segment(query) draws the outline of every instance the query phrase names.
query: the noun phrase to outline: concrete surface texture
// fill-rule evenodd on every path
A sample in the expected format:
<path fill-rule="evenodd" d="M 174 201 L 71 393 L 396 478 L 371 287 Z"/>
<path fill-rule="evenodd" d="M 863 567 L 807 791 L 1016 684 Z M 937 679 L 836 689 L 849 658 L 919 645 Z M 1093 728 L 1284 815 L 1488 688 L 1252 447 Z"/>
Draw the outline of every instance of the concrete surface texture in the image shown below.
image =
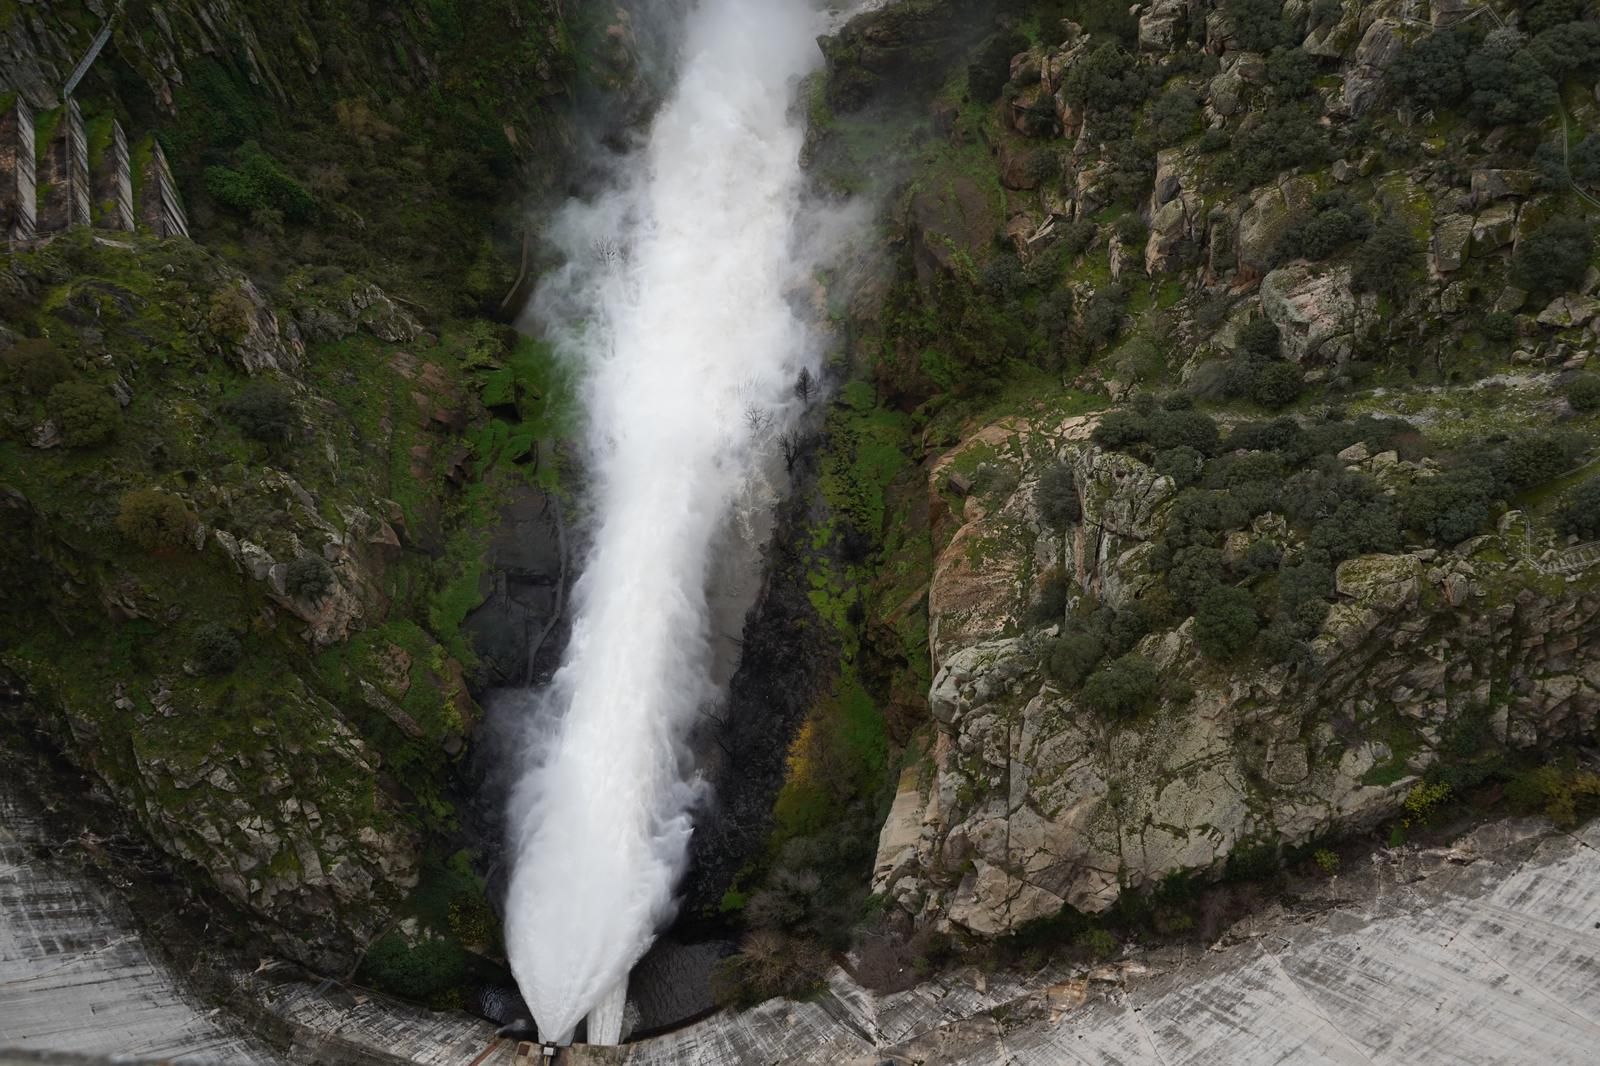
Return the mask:
<path fill-rule="evenodd" d="M 825 993 L 804 1002 L 776 1001 L 621 1048 L 569 1050 L 563 1066 L 748 1066 L 778 1064 L 987 1066 L 1336 1064 L 1354 1066 L 1476 1066 L 1480 1064 L 1577 1065 L 1600 1061 L 1600 823 L 1567 834 L 1527 818 L 1487 824 L 1447 848 L 1383 850 L 1333 877 L 1301 885 L 1292 905 L 1276 904 L 1234 926 L 1214 945 L 1135 950 L 1107 965 L 985 975 L 972 968 L 955 969 L 903 993 L 875 996 L 836 971 Z M 273 965 L 237 977 L 241 992 L 266 1021 L 246 1022 L 200 1002 L 151 950 L 115 891 L 70 858 L 75 845 L 0 784 L 0 1050 L 0 1061 L 169 1061 L 188 1064 L 397 1063 L 475 1066 L 513 1062 L 515 1047 L 481 1020 L 456 1012 L 432 1013 Z M 267 1023 L 276 1035 L 272 1047 L 251 1033 Z"/>
<path fill-rule="evenodd" d="M 838 978 L 826 996 L 804 1004 L 775 1003 L 613 1051 L 579 1049 L 570 1061 L 625 1063 L 631 1066 L 785 1063 L 1051 1066 L 1325 1064 L 1344 1066 L 1591 1065 L 1600 1055 L 1600 824 L 1567 835 L 1531 819 L 1486 825 L 1448 849 L 1380 851 L 1365 868 L 1331 878 L 1303 895 L 1292 910 L 1279 906 L 1239 924 L 1209 951 L 1162 948 L 1087 972 L 1040 974 L 1000 1009 L 975 1014 L 973 1001 L 993 998 L 979 975 L 959 971 L 897 996 L 868 997 Z"/>
<path fill-rule="evenodd" d="M 49 857 L 72 843 L 54 840 L 35 811 L 0 786 L 0 1049 L 78 1053 L 137 1061 L 161 1059 L 181 1063 L 224 1063 L 254 1066 L 277 1062 L 265 1045 L 228 1023 L 186 991 L 161 962 L 152 957 L 128 912 L 113 891 L 94 882 L 69 863 Z"/>

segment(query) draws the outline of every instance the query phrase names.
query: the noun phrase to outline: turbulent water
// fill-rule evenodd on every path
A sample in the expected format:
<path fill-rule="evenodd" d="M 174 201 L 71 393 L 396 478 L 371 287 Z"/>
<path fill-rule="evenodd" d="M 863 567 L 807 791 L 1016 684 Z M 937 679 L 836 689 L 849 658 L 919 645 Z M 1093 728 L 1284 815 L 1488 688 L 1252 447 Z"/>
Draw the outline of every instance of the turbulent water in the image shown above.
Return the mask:
<path fill-rule="evenodd" d="M 788 302 L 800 273 L 801 127 L 793 106 L 798 80 L 818 62 L 819 17 L 805 0 L 703 0 L 688 17 L 677 84 L 615 189 L 563 210 L 554 230 L 568 263 L 535 297 L 534 316 L 582 373 L 593 519 L 565 659 L 548 689 L 527 695 L 529 720 L 538 722 L 511 810 L 514 869 L 507 900 L 506 934 L 512 968 L 546 1040 L 565 1042 L 587 1015 L 590 1042 L 618 1040 L 627 974 L 672 912 L 674 889 L 684 864 L 696 791 L 683 740 L 698 711 L 711 699 L 707 581 L 716 544 L 754 499 L 777 439 L 796 416 L 795 377 L 810 355 L 805 329 Z"/>

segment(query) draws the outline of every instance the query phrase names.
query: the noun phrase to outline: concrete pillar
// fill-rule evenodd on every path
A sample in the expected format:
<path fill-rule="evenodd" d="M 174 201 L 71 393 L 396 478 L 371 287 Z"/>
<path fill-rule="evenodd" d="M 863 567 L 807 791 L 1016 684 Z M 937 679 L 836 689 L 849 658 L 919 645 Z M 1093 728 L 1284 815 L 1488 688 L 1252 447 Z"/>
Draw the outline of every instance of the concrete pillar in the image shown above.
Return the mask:
<path fill-rule="evenodd" d="M 139 223 L 148 228 L 159 238 L 188 237 L 187 219 L 169 166 L 159 143 L 150 137 L 147 142 L 149 150 L 143 161 L 139 177 L 140 185 L 137 208 Z"/>
<path fill-rule="evenodd" d="M 132 174 L 129 151 L 125 133 L 119 122 L 112 120 L 110 139 L 100 157 L 94 161 L 94 220 L 97 228 L 131 232 L 135 227 Z"/>
<path fill-rule="evenodd" d="M 29 106 L 18 93 L 0 116 L 0 238 L 9 242 L 31 241 L 36 233 L 36 162 L 34 117 Z"/>
<path fill-rule="evenodd" d="M 88 159 L 88 146 L 82 113 L 76 101 L 70 100 L 57 116 L 57 123 L 39 163 L 38 180 L 40 195 L 37 224 L 40 235 L 51 235 L 79 226 L 88 226 L 91 222 L 91 190 Z"/>

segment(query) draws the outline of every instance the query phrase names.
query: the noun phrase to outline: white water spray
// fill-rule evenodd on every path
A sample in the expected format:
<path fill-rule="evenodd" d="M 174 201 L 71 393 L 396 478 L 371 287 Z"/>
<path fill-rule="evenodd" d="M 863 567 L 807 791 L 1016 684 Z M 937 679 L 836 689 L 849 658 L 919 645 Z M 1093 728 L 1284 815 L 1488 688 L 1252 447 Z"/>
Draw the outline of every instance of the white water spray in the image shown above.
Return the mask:
<path fill-rule="evenodd" d="M 543 724 L 512 802 L 510 844 L 515 864 L 507 900 L 506 933 L 511 966 L 545 1039 L 565 1043 L 587 1014 L 591 1043 L 617 1042 L 628 974 L 672 912 L 674 888 L 684 866 L 696 792 L 683 746 L 686 730 L 711 692 L 707 584 L 715 542 L 758 485 L 773 442 L 797 410 L 792 384 L 808 353 L 805 331 L 785 297 L 804 270 L 798 260 L 802 129 L 791 108 L 798 80 L 820 60 L 814 40 L 823 23 L 805 0 L 704 0 L 689 17 L 680 78 L 620 187 L 587 204 L 568 205 L 555 229 L 569 262 L 537 295 L 533 311 L 560 348 L 582 368 L 594 516 L 591 546 L 575 594 L 573 630 L 562 667 L 535 707 Z"/>

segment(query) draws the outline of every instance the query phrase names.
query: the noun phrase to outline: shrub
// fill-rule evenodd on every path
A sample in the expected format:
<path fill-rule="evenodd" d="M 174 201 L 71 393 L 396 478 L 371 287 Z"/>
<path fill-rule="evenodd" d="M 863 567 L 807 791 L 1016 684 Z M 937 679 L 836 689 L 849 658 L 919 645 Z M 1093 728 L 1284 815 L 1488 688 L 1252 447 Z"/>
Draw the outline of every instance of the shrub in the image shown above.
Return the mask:
<path fill-rule="evenodd" d="M 1137 106 L 1142 102 L 1149 88 L 1144 71 L 1136 58 L 1114 43 L 1107 41 L 1072 66 L 1062 83 L 1061 96 L 1068 103 L 1101 111 L 1125 111 Z"/>
<path fill-rule="evenodd" d="M 1150 120 L 1151 135 L 1158 146 L 1167 146 L 1177 144 L 1187 139 L 1196 129 L 1200 112 L 1201 98 L 1193 89 L 1185 85 L 1177 85 L 1164 92 L 1152 106 Z"/>
<path fill-rule="evenodd" d="M 1574 216 L 1567 215 L 1555 218 L 1526 239 L 1518 246 L 1513 263 L 1513 276 L 1521 287 L 1538 293 L 1557 293 L 1574 289 L 1581 281 L 1589 265 L 1593 247 L 1593 233 L 1587 221 Z"/>
<path fill-rule="evenodd" d="M 1532 52 L 1522 47 L 1521 36 L 1513 31 L 1493 31 L 1487 35 L 1481 47 L 1468 57 L 1465 70 L 1466 80 L 1471 90 L 1467 99 L 1467 114 L 1477 123 L 1484 126 L 1536 123 L 1550 113 L 1556 99 L 1556 83 L 1541 67 Z"/>
<path fill-rule="evenodd" d="M 1159 451 L 1183 447 L 1189 447 L 1204 455 L 1215 454 L 1220 438 L 1220 433 L 1214 420 L 1201 412 L 1190 410 L 1156 412 L 1147 421 L 1149 442 Z"/>
<path fill-rule="evenodd" d="M 1058 462 L 1047 469 L 1041 477 L 1036 496 L 1041 515 L 1049 527 L 1059 532 L 1080 521 L 1082 514 L 1073 468 L 1067 462 Z"/>
<path fill-rule="evenodd" d="M 1574 489 L 1563 503 L 1557 515 L 1557 527 L 1563 534 L 1574 535 L 1587 539 L 1600 536 L 1600 477 L 1591 477 Z"/>
<path fill-rule="evenodd" d="M 1499 464 L 1501 480 L 1508 492 L 1521 491 L 1554 478 L 1566 471 L 1583 451 L 1584 440 L 1569 433 L 1540 433 L 1520 434 L 1509 442 Z"/>
<path fill-rule="evenodd" d="M 1201 598 L 1195 617 L 1194 635 L 1198 644 L 1207 655 L 1219 659 L 1230 658 L 1251 645 L 1260 629 L 1260 621 L 1251 596 L 1244 589 L 1219 585 L 1208 592 Z"/>
<path fill-rule="evenodd" d="M 211 298 L 207 321 L 210 332 L 220 339 L 236 343 L 244 339 L 249 333 L 254 322 L 256 311 L 255 305 L 240 286 L 230 285 L 218 290 Z"/>
<path fill-rule="evenodd" d="M 1399 548 L 1401 538 L 1398 520 L 1391 504 L 1384 498 L 1364 500 L 1343 499 L 1330 514 L 1313 528 L 1310 539 L 1311 546 L 1326 553 L 1329 559 L 1335 562 L 1370 552 L 1388 552 Z"/>
<path fill-rule="evenodd" d="M 1304 387 L 1303 376 L 1296 365 L 1282 361 L 1275 361 L 1263 365 L 1256 369 L 1251 386 L 1251 397 L 1258 403 L 1270 409 L 1277 409 L 1286 406 L 1299 397 Z"/>
<path fill-rule="evenodd" d="M 173 494 L 152 488 L 128 492 L 121 497 L 116 524 L 122 535 L 140 548 L 152 552 L 179 548 L 186 544 L 194 525 L 194 520 L 183 500 Z"/>
<path fill-rule="evenodd" d="M 1483 317 L 1480 328 L 1484 336 L 1491 341 L 1504 342 L 1509 341 L 1516 336 L 1516 320 L 1511 314 L 1504 312 L 1490 312 Z"/>
<path fill-rule="evenodd" d="M 1320 71 L 1316 58 L 1300 47 L 1274 47 L 1267 57 L 1266 75 L 1269 87 L 1276 98 L 1287 101 L 1309 96 L 1315 91 L 1315 83 Z"/>
<path fill-rule="evenodd" d="M 1520 813 L 1540 813 L 1560 827 L 1569 827 L 1578 823 L 1580 818 L 1600 806 L 1600 776 L 1592 772 L 1567 770 L 1558 766 L 1548 765 L 1534 768 L 1514 776 L 1508 783 L 1506 793 L 1509 804 Z"/>
<path fill-rule="evenodd" d="M 1185 488 L 1198 482 L 1205 461 L 1203 455 L 1191 447 L 1179 446 L 1174 448 L 1158 452 L 1155 458 L 1155 468 L 1158 473 L 1171 478 L 1178 488 Z"/>
<path fill-rule="evenodd" d="M 1148 240 L 1149 230 L 1147 225 L 1136 213 L 1130 213 L 1118 219 L 1115 225 L 1115 231 L 1119 242 L 1125 246 L 1142 247 Z"/>
<path fill-rule="evenodd" d="M 1227 0 L 1222 6 L 1234 30 L 1234 39 L 1240 49 L 1247 51 L 1267 52 L 1274 48 L 1293 43 L 1297 35 L 1284 19 L 1282 0 Z"/>
<path fill-rule="evenodd" d="M 989 38 L 982 45 L 968 68 L 968 92 L 976 103 L 989 103 L 998 96 L 1010 77 L 1010 64 L 1013 56 L 1027 49 L 1028 43 L 1026 39 L 1013 31 L 1004 31 Z"/>
<path fill-rule="evenodd" d="M 388 934 L 369 948 L 361 964 L 361 976 L 364 982 L 384 991 L 431 1003 L 461 985 L 466 979 L 468 960 L 466 951 L 455 940 L 429 939 L 413 945 L 397 934 Z"/>
<path fill-rule="evenodd" d="M 1390 75 L 1392 83 L 1400 93 L 1409 97 L 1420 107 L 1429 109 L 1453 107 L 1465 97 L 1469 87 L 1466 75 L 1466 63 L 1477 41 L 1475 27 L 1458 25 L 1431 33 L 1418 39 L 1400 55 L 1392 67 Z"/>
<path fill-rule="evenodd" d="M 1364 205 L 1346 190 L 1337 189 L 1315 195 L 1308 210 L 1293 220 L 1280 236 L 1273 249 L 1272 257 L 1277 263 L 1297 258 L 1313 260 L 1325 259 L 1346 244 L 1369 237 L 1373 230 L 1371 217 Z"/>
<path fill-rule="evenodd" d="M 1158 613 L 1143 601 L 1136 600 L 1115 612 L 1107 630 L 1106 640 L 1108 653 L 1114 657 L 1119 657 L 1127 653 L 1155 627 Z"/>
<path fill-rule="evenodd" d="M 1241 189 L 1263 184 L 1283 171 L 1305 164 L 1321 162 L 1327 155 L 1327 136 L 1306 108 L 1296 105 L 1280 105 L 1265 113 L 1258 122 L 1241 127 L 1232 141 L 1235 158 L 1235 185 Z"/>
<path fill-rule="evenodd" d="M 67 444 L 72 447 L 91 447 L 104 443 L 116 433 L 120 419 L 120 409 L 114 398 L 104 389 L 87 382 L 68 381 L 55 385 L 48 393 L 47 408 L 60 429 Z"/>
<path fill-rule="evenodd" d="M 1340 858 L 1336 853 L 1323 847 L 1314 852 L 1313 860 L 1323 873 L 1330 876 L 1336 874 L 1340 866 Z"/>
<path fill-rule="evenodd" d="M 293 435 L 297 426 L 297 412 L 290 392 L 282 386 L 268 381 L 253 381 L 224 405 L 223 410 L 239 427 L 246 436 L 267 443 L 282 443 Z"/>
<path fill-rule="evenodd" d="M 1091 673 L 1104 655 L 1104 644 L 1099 636 L 1082 628 L 1076 628 L 1064 633 L 1050 648 L 1046 663 L 1048 674 L 1068 690 L 1079 687 Z"/>
<path fill-rule="evenodd" d="M 288 565 L 285 581 L 287 592 L 295 598 L 316 599 L 330 591 L 334 582 L 334 575 L 328 563 L 319 556 L 307 555 L 296 559 Z"/>
<path fill-rule="evenodd" d="M 1592 375 L 1583 375 L 1572 381 L 1567 388 L 1566 393 L 1567 400 L 1574 410 L 1581 412 L 1590 412 L 1600 409 L 1600 376 Z"/>
<path fill-rule="evenodd" d="M 1539 31 L 1527 50 L 1528 54 L 1539 67 L 1558 82 L 1574 78 L 1593 79 L 1600 64 L 1600 23 L 1591 20 L 1569 22 Z"/>
<path fill-rule="evenodd" d="M 1279 358 L 1281 354 L 1281 335 L 1279 327 L 1268 318 L 1258 318 L 1252 320 L 1239 330 L 1236 349 L 1239 354 L 1251 360 L 1265 361 Z"/>
<path fill-rule="evenodd" d="M 1159 690 L 1159 676 L 1155 664 L 1141 656 L 1129 654 L 1113 661 L 1097 670 L 1085 680 L 1081 693 L 1084 702 L 1097 711 L 1110 717 L 1122 719 L 1130 718 L 1148 707 L 1156 700 Z"/>
<path fill-rule="evenodd" d="M 1403 223 L 1391 220 L 1377 227 L 1355 252 L 1353 286 L 1359 291 L 1375 292 L 1395 297 L 1399 295 L 1401 288 L 1413 275 L 1422 262 L 1422 248 L 1418 240 Z"/>
<path fill-rule="evenodd" d="M 718 1002 L 727 1005 L 753 1005 L 778 996 L 797 997 L 812 991 L 824 978 L 828 968 L 828 956 L 815 943 L 769 929 L 758 929 L 748 934 L 741 944 L 740 952 L 720 962 L 712 974 L 713 993 Z"/>
<path fill-rule="evenodd" d="M 4 354 L 3 361 L 6 377 L 20 385 L 26 391 L 37 396 L 47 395 L 52 388 L 68 379 L 72 372 L 71 364 L 57 349 L 53 342 L 46 338 L 23 338 Z"/>
<path fill-rule="evenodd" d="M 214 165 L 206 168 L 203 175 L 204 184 L 210 196 L 223 205 L 248 217 L 265 208 L 281 212 L 284 218 L 292 222 L 310 221 L 316 215 L 316 200 L 282 166 L 254 142 L 246 142 L 237 153 L 237 169 Z"/>
<path fill-rule="evenodd" d="M 193 657 L 197 666 L 206 674 L 225 674 L 231 672 L 241 658 L 242 648 L 239 640 L 229 628 L 220 624 L 208 623 L 198 628 L 195 635 Z"/>
<path fill-rule="evenodd" d="M 1082 330 L 1085 343 L 1092 348 L 1099 348 L 1113 340 L 1121 330 L 1128 293 L 1120 286 L 1113 284 L 1097 290 L 1084 307 L 1082 321 Z"/>
<path fill-rule="evenodd" d="M 1402 510 L 1406 523 L 1447 545 L 1457 544 L 1483 529 L 1489 523 L 1493 481 L 1485 472 L 1470 470 L 1456 470 L 1414 483 L 1402 496 Z"/>
<path fill-rule="evenodd" d="M 1147 439 L 1148 426 L 1145 418 L 1133 412 L 1120 410 L 1111 412 L 1102 418 L 1091 435 L 1092 442 L 1098 446 L 1110 450 L 1124 450 Z"/>

